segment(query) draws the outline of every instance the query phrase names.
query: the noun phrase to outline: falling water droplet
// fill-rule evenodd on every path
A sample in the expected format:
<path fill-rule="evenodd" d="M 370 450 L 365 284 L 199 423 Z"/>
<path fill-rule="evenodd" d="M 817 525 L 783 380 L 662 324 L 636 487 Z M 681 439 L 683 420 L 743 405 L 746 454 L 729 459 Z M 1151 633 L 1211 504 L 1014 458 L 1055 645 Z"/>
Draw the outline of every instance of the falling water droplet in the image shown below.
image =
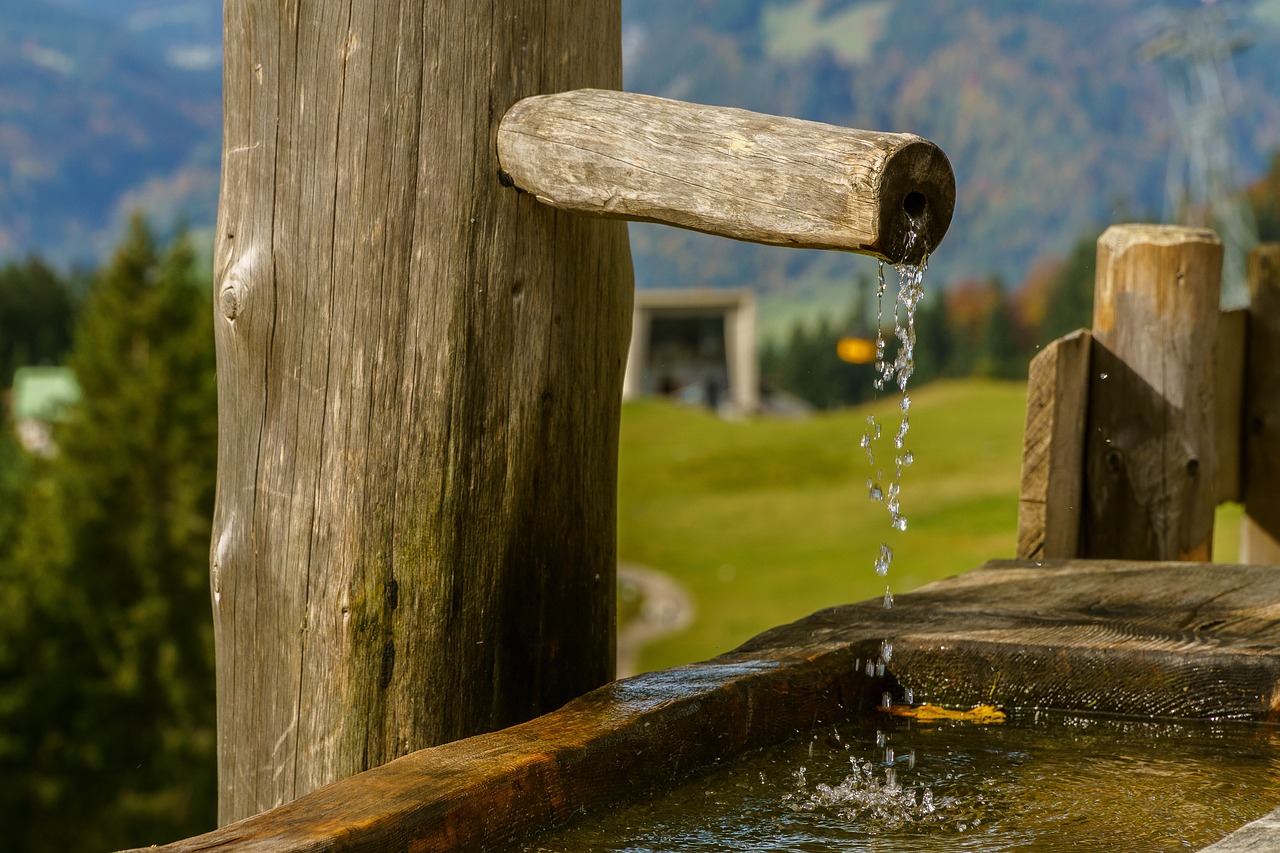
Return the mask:
<path fill-rule="evenodd" d="M 880 546 L 880 553 L 875 562 L 875 570 L 878 575 L 883 576 L 887 575 L 893 556 L 893 549 L 886 543 L 882 542 Z"/>
<path fill-rule="evenodd" d="M 883 600 L 883 607 L 887 610 L 892 609 L 893 605 L 893 596 L 888 586 L 886 588 Z"/>
<path fill-rule="evenodd" d="M 913 689 L 907 686 L 904 691 L 904 699 L 907 704 L 913 704 L 914 700 L 914 696 Z"/>

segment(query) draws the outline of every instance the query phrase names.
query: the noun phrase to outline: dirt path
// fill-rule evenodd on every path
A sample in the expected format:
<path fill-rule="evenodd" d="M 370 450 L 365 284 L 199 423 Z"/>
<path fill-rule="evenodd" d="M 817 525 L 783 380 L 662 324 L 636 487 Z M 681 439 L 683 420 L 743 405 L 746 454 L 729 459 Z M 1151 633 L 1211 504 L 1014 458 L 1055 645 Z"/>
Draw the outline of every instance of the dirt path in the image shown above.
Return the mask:
<path fill-rule="evenodd" d="M 695 609 L 691 596 L 669 575 L 654 569 L 636 564 L 620 563 L 618 567 L 619 584 L 627 583 L 639 590 L 640 606 L 638 615 L 619 626 L 617 640 L 617 677 L 621 678 L 636 674 L 640 651 L 645 645 L 665 636 L 683 631 L 694 621 Z"/>

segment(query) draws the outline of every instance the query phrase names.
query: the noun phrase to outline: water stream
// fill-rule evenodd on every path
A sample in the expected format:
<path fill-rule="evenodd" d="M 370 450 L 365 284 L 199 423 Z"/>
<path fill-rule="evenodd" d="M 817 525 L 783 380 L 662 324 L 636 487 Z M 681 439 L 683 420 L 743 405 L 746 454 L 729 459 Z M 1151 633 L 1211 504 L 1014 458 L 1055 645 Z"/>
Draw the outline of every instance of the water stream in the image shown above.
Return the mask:
<path fill-rule="evenodd" d="M 903 532 L 907 527 L 907 519 L 902 510 L 901 491 L 903 471 L 915 461 L 906 441 L 910 425 L 909 415 L 911 402 L 907 387 L 915 366 L 914 354 L 916 342 L 915 315 L 923 295 L 923 280 L 928 258 L 926 253 L 917 264 L 902 262 L 894 266 L 898 279 L 898 289 L 893 308 L 894 333 L 898 346 L 892 362 L 887 358 L 887 344 L 884 334 L 884 305 L 886 292 L 885 263 L 881 261 L 878 268 L 875 377 L 874 386 L 878 393 L 890 383 L 896 385 L 900 394 L 899 409 L 901 414 L 898 428 L 893 438 L 893 463 L 887 488 L 883 485 L 886 479 L 884 469 L 877 466 L 876 448 L 882 438 L 883 430 L 874 415 L 868 415 L 860 446 L 866 451 L 868 466 L 874 473 L 866 482 L 869 500 L 886 505 L 892 531 Z M 882 541 L 873 567 L 879 576 L 887 577 L 893 558 L 893 549 L 887 541 Z M 907 239 L 907 251 L 924 237 L 925 221 L 923 216 L 910 218 L 911 227 Z M 894 601 L 887 580 L 883 606 L 890 609 Z"/>

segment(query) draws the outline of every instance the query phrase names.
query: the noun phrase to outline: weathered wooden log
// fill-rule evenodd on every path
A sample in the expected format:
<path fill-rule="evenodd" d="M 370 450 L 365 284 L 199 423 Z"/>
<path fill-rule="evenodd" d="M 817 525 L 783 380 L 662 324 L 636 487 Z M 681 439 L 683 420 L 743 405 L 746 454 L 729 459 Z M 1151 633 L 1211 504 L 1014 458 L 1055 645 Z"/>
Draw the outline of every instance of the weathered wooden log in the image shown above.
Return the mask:
<path fill-rule="evenodd" d="M 1085 428 L 1088 406 L 1091 335 L 1082 329 L 1049 343 L 1029 364 L 1028 395 L 1020 485 L 1017 550 L 1018 559 L 1035 560 L 1071 558 L 1078 555 L 1083 500 Z"/>
<path fill-rule="evenodd" d="M 1247 309 L 1233 309 L 1219 312 L 1218 339 L 1218 352 L 1214 382 L 1215 396 L 1215 429 L 1218 466 L 1215 503 L 1241 502 L 1243 498 L 1242 472 L 1243 450 L 1244 394 L 1246 363 L 1246 347 L 1248 314 Z"/>
<path fill-rule="evenodd" d="M 1086 499 L 1080 556 L 1147 560 L 1209 559 L 1217 483 L 1215 392 L 1219 289 L 1222 265 L 1222 244 L 1211 230 L 1171 226 L 1127 225 L 1111 227 L 1099 238 L 1086 453 Z"/>
<path fill-rule="evenodd" d="M 955 201 L 955 181 L 949 162 L 939 147 L 913 134 L 874 132 L 616 91 L 584 90 L 525 98 L 506 112 L 497 135 L 503 179 L 555 207 L 632 220 L 655 221 L 752 242 L 865 253 L 893 261 L 915 261 L 936 247 L 949 227 Z"/>
<path fill-rule="evenodd" d="M 211 575 L 217 644 L 220 817 L 238 819 L 413 750 L 529 719 L 611 679 L 613 670 L 616 466 L 620 392 L 631 311 L 631 270 L 625 225 L 563 213 L 506 190 L 495 180 L 497 123 L 508 106 L 533 93 L 583 86 L 621 86 L 619 0 L 458 0 L 397 4 L 318 0 L 306 4 L 227 0 L 224 148 L 216 262 L 220 445 Z"/>
<path fill-rule="evenodd" d="M 1247 275 L 1250 291 L 1248 319 L 1247 364 L 1245 370 L 1243 497 L 1247 514 L 1254 524 L 1246 527 L 1242 547 L 1250 553 L 1250 559 L 1279 561 L 1280 555 L 1273 546 L 1280 537 L 1280 382 L 1280 244 L 1271 243 L 1255 247 L 1247 258 Z M 1260 537 L 1255 531 L 1267 534 Z"/>
<path fill-rule="evenodd" d="M 594 811 L 683 774 L 851 714 L 870 713 L 886 690 L 899 702 L 909 687 L 915 700 L 965 708 L 978 703 L 1133 715 L 1267 720 L 1280 713 L 1280 574 L 1267 567 L 1148 562 L 1046 561 L 1042 566 L 998 560 L 979 570 L 897 596 L 890 611 L 877 600 L 832 608 L 762 634 L 729 654 L 701 663 L 614 682 L 530 723 L 417 752 L 314 792 L 292 803 L 202 836 L 158 848 L 167 852 L 454 851 L 502 849 L 585 808 Z"/>

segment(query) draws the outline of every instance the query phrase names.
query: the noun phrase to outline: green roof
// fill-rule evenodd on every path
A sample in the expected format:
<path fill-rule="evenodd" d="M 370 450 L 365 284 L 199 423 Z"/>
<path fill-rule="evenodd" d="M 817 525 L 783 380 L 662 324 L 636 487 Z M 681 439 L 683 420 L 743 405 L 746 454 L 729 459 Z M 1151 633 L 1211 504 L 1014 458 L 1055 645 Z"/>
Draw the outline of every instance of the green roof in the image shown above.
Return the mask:
<path fill-rule="evenodd" d="M 72 371 L 65 367 L 40 366 L 18 368 L 14 374 L 12 396 L 12 410 L 14 420 L 36 419 L 46 421 L 56 421 L 61 419 L 67 408 L 80 401 L 80 390 Z"/>

